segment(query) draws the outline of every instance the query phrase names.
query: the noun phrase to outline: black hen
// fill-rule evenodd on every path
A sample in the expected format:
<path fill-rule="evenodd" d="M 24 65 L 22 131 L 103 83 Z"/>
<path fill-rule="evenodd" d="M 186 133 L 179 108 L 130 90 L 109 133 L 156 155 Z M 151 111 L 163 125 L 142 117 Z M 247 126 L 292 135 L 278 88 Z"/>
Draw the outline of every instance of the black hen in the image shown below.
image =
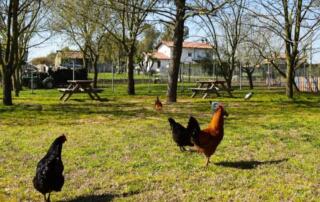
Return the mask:
<path fill-rule="evenodd" d="M 170 124 L 171 127 L 173 140 L 176 142 L 177 146 L 179 146 L 181 151 L 185 151 L 187 150 L 183 147 L 186 146 L 194 146 L 194 145 L 191 141 L 191 133 L 194 129 L 196 127 L 193 120 L 191 119 L 194 117 L 190 117 L 189 122 L 187 128 L 176 122 L 174 119 L 170 118 L 168 120 Z"/>
<path fill-rule="evenodd" d="M 64 183 L 64 179 L 63 172 L 64 168 L 63 163 L 61 157 L 62 145 L 66 140 L 65 134 L 60 136 L 61 137 L 56 138 L 50 147 L 46 155 L 41 159 L 37 165 L 36 175 L 33 179 L 33 184 L 36 190 L 37 190 L 43 194 L 45 201 L 50 202 L 50 193 L 53 191 L 60 191 Z M 45 197 L 48 192 L 48 198 Z"/>

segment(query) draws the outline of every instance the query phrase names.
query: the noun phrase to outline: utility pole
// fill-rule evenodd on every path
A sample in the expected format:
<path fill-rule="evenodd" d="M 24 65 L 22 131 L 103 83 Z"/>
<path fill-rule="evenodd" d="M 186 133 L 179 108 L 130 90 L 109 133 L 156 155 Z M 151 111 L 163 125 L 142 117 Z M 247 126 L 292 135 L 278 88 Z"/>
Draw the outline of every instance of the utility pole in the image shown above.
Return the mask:
<path fill-rule="evenodd" d="M 310 41 L 311 39 L 310 44 L 310 61 L 309 68 L 308 77 L 311 77 L 312 73 L 312 64 L 313 60 L 312 62 L 313 58 L 313 31 L 311 31 Z"/>
<path fill-rule="evenodd" d="M 75 63 L 73 59 L 73 82 L 75 79 Z"/>
<path fill-rule="evenodd" d="M 240 87 L 240 91 L 242 88 L 242 81 L 241 77 L 242 73 L 241 62 L 239 64 L 239 77 Z"/>
<path fill-rule="evenodd" d="M 112 91 L 114 94 L 114 64 L 112 64 Z"/>

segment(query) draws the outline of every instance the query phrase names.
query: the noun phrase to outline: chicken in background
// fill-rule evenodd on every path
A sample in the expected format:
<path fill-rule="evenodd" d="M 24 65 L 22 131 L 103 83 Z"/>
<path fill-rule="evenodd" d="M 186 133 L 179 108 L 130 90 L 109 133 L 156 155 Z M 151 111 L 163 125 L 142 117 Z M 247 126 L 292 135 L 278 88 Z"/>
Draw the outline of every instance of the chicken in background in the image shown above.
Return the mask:
<path fill-rule="evenodd" d="M 185 146 L 194 146 L 194 145 L 191 141 L 191 134 L 192 130 L 196 130 L 195 129 L 200 126 L 196 125 L 193 121 L 189 121 L 194 117 L 190 117 L 187 128 L 186 128 L 172 118 L 168 118 L 168 120 L 170 124 L 172 132 L 172 136 L 174 141 L 180 149 L 180 151 L 186 151 Z M 200 128 L 199 129 L 200 131 Z"/>
<path fill-rule="evenodd" d="M 255 93 L 252 92 L 250 92 L 246 94 L 244 98 L 245 100 L 249 100 L 253 95 Z"/>
<path fill-rule="evenodd" d="M 207 157 L 206 166 L 209 164 L 211 155 L 215 152 L 218 146 L 222 140 L 224 135 L 224 116 L 228 116 L 227 112 L 221 104 L 217 104 L 213 102 L 211 106 L 215 111 L 207 128 L 203 130 L 200 130 L 199 124 L 195 118 L 193 121 L 193 125 L 198 125 L 192 129 L 191 136 L 191 140 L 194 144 L 197 151 L 204 154 Z"/>
<path fill-rule="evenodd" d="M 162 110 L 162 104 L 158 96 L 157 97 L 155 101 L 155 109 L 159 111 Z"/>
<path fill-rule="evenodd" d="M 63 163 L 61 157 L 62 147 L 63 143 L 67 140 L 65 136 L 66 135 L 62 135 L 57 138 L 54 141 L 51 145 L 46 155 L 38 162 L 36 170 L 36 175 L 33 179 L 33 184 L 36 190 L 43 194 L 45 202 L 50 202 L 50 195 L 52 191 L 57 191 L 55 192 L 61 191 L 64 183 L 64 179 L 63 172 L 64 168 Z M 48 194 L 48 197 L 45 195 Z"/>

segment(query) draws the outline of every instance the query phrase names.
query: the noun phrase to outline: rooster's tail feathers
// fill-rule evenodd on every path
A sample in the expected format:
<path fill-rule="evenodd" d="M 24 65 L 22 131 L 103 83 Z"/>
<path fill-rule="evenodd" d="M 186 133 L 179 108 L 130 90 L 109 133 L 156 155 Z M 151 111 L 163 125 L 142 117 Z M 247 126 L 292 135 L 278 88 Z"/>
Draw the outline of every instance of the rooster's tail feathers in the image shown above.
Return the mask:
<path fill-rule="evenodd" d="M 168 118 L 168 120 L 171 126 L 175 124 L 176 123 L 174 119 L 172 118 Z"/>
<path fill-rule="evenodd" d="M 198 122 L 195 118 L 191 116 L 189 119 L 188 125 L 187 128 L 190 132 L 200 132 L 200 127 Z"/>
<path fill-rule="evenodd" d="M 188 125 L 187 128 L 188 131 L 191 136 L 191 140 L 194 144 L 199 145 L 199 135 L 201 131 L 198 121 L 193 117 L 191 116 L 189 119 Z"/>

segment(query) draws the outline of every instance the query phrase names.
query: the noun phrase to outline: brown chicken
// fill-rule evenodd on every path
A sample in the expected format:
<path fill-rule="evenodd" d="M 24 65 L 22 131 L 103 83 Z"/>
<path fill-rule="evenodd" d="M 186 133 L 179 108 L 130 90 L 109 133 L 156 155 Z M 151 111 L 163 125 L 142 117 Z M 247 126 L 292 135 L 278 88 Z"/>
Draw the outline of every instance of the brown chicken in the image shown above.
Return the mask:
<path fill-rule="evenodd" d="M 207 158 L 206 167 L 209 164 L 211 155 L 213 154 L 223 138 L 224 134 L 224 116 L 228 116 L 228 114 L 224 109 L 223 105 L 218 105 L 216 108 L 209 125 L 206 129 L 199 131 L 199 127 L 195 127 L 191 135 L 191 140 L 194 144 L 197 151 L 203 153 L 206 157 Z M 193 121 L 197 122 L 195 119 Z"/>
<path fill-rule="evenodd" d="M 158 96 L 157 95 L 157 99 L 155 101 L 155 109 L 157 110 L 161 110 L 162 108 L 162 104 Z"/>

